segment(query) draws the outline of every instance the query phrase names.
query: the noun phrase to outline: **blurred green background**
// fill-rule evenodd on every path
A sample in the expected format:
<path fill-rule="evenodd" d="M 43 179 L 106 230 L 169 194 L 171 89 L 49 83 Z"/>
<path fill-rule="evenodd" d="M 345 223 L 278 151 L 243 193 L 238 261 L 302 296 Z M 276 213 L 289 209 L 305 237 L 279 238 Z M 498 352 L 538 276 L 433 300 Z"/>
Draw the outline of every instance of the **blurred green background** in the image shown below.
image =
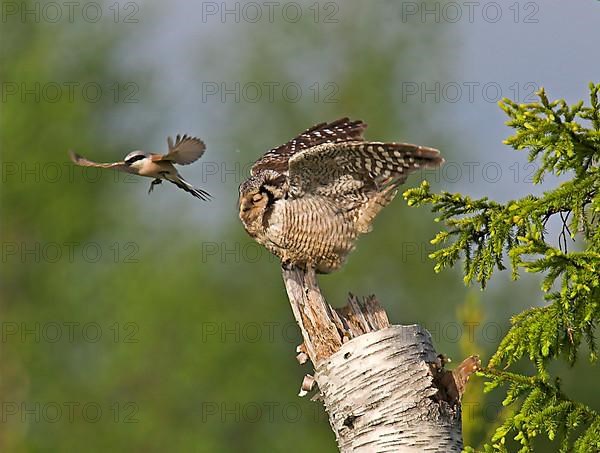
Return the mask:
<path fill-rule="evenodd" d="M 476 9 L 471 20 L 465 4 L 437 2 L 299 2 L 270 7 L 264 3 L 194 2 L 53 3 L 28 1 L 2 3 L 0 81 L 2 88 L 0 120 L 2 272 L 1 276 L 0 451 L 245 451 L 336 451 L 334 438 L 319 404 L 296 396 L 307 368 L 293 359 L 299 339 L 275 259 L 248 239 L 237 218 L 237 188 L 258 156 L 317 122 L 348 116 L 368 122 L 368 139 L 408 141 L 440 148 L 447 161 L 446 170 L 410 177 L 408 187 L 427 177 L 435 188 L 505 199 L 544 189 L 529 186 L 526 158 L 500 145 L 507 133 L 495 90 L 524 102 L 536 86 L 545 85 L 551 97 L 585 98 L 587 83 L 600 73 L 591 35 L 573 50 L 569 41 L 578 26 L 599 33 L 593 22 L 598 6 L 521 3 L 501 7 L 501 19 L 490 10 Z M 427 256 L 436 227 L 431 212 L 408 208 L 400 197 L 378 217 L 373 233 L 362 238 L 343 271 L 319 279 L 331 304 L 343 305 L 347 292 L 377 295 L 394 323 L 421 323 L 431 330 L 436 348 L 457 360 L 476 351 L 485 361 L 507 329 L 510 315 L 542 302 L 535 280 L 525 278 L 514 284 L 506 274 L 496 278 L 487 292 L 465 288 L 458 272 L 434 274 Z M 165 183 L 148 197 L 149 180 L 74 168 L 67 159 L 68 148 L 97 161 L 116 161 L 133 149 L 163 152 L 166 136 L 180 133 L 198 135 L 208 144 L 202 160 L 180 171 L 190 182 L 212 193 L 215 200 L 205 204 Z M 481 381 L 475 378 L 465 399 L 464 427 L 466 444 L 479 445 L 501 416 L 500 393 L 483 396 Z M 574 369 L 557 366 L 566 393 L 600 408 L 596 371 L 581 363 Z"/>

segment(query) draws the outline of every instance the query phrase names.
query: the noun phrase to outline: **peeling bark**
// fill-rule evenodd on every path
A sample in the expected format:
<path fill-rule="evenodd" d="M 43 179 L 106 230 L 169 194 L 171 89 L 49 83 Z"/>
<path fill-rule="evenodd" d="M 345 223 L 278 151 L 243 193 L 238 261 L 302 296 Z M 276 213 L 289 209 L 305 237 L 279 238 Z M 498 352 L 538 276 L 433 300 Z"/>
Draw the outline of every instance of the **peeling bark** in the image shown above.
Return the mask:
<path fill-rule="evenodd" d="M 318 399 L 322 400 L 329 415 L 329 419 L 341 452 L 415 452 L 419 451 L 444 452 L 458 452 L 462 450 L 462 438 L 460 400 L 469 376 L 479 368 L 478 357 L 467 358 L 453 373 L 444 369 L 445 357 L 437 354 L 433 347 L 430 334 L 420 326 L 390 326 L 386 313 L 373 296 L 360 300 L 351 294 L 345 307 L 334 309 L 326 302 L 318 287 L 314 270 L 291 268 L 282 270 L 285 284 L 294 315 L 300 327 L 304 342 L 298 349 L 298 360 L 302 363 L 309 357 L 316 369 L 314 377 L 319 389 Z M 305 395 L 312 387 L 312 376 L 306 375 L 300 394 Z"/>
<path fill-rule="evenodd" d="M 461 452 L 462 446 L 460 407 L 437 401 L 434 397 L 437 393 L 428 364 L 436 359 L 429 333 L 419 326 L 392 326 L 385 329 L 362 335 L 347 343 L 337 352 L 319 366 L 315 376 L 341 452 L 358 451 L 397 452 L 402 451 L 422 451 Z"/>

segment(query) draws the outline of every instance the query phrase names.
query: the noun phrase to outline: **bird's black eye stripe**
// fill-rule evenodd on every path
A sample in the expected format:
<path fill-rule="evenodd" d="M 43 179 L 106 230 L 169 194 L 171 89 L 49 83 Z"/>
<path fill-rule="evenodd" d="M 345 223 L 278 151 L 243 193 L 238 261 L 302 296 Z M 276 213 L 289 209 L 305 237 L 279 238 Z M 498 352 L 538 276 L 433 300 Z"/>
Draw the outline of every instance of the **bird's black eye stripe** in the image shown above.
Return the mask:
<path fill-rule="evenodd" d="M 145 158 L 145 156 L 143 155 L 135 155 L 137 156 L 133 156 L 127 160 L 126 159 L 126 163 L 130 165 L 131 164 L 137 161 Z"/>

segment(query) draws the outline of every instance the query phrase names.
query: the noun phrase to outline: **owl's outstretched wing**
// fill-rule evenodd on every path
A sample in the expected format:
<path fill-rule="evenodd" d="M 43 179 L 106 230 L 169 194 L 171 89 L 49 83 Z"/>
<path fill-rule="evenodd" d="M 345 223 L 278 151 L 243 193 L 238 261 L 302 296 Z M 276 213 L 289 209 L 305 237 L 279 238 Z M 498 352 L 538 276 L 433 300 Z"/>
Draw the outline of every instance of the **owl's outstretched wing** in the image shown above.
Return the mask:
<path fill-rule="evenodd" d="M 122 161 L 111 163 L 99 163 L 91 161 L 76 153 L 72 151 L 69 151 L 69 155 L 72 162 L 79 166 L 101 168 L 108 168 L 123 171 L 128 171 L 128 166 Z"/>
<path fill-rule="evenodd" d="M 203 141 L 198 138 L 185 135 L 181 136 L 177 134 L 175 142 L 169 136 L 167 140 L 169 151 L 164 155 L 158 156 L 152 160 L 168 160 L 180 165 L 186 165 L 194 162 L 200 158 L 204 154 L 206 147 Z"/>
<path fill-rule="evenodd" d="M 365 123 L 359 120 L 352 121 L 345 117 L 329 123 L 320 123 L 308 129 L 296 137 L 284 144 L 270 150 L 266 153 L 255 163 L 251 169 L 251 174 L 255 176 L 262 171 L 267 170 L 272 170 L 280 173 L 284 173 L 288 171 L 288 165 L 290 158 L 305 150 L 328 143 L 338 143 L 352 141 L 359 141 L 363 140 L 363 133 L 367 126 Z"/>
<path fill-rule="evenodd" d="M 441 165 L 444 161 L 437 149 L 417 145 L 401 143 L 368 142 L 353 141 L 340 143 L 328 143 L 316 146 L 295 155 L 289 160 L 289 190 L 290 196 L 297 198 L 309 193 L 325 196 L 339 200 L 350 194 L 354 195 L 358 192 L 373 191 L 380 191 L 390 186 L 396 187 L 404 182 L 409 174 L 423 168 L 435 168 Z"/>

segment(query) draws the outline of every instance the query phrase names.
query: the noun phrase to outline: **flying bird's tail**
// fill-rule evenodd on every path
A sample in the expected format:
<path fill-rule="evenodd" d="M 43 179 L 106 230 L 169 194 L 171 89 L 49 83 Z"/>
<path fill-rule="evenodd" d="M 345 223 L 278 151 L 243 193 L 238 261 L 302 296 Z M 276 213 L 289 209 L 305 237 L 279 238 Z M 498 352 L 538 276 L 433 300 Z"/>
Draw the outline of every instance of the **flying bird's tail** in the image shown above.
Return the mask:
<path fill-rule="evenodd" d="M 181 176 L 177 175 L 173 177 L 165 174 L 165 179 L 166 179 L 180 188 L 191 194 L 197 198 L 206 201 L 210 200 L 211 196 L 209 193 L 201 189 L 196 188 L 182 178 Z"/>

